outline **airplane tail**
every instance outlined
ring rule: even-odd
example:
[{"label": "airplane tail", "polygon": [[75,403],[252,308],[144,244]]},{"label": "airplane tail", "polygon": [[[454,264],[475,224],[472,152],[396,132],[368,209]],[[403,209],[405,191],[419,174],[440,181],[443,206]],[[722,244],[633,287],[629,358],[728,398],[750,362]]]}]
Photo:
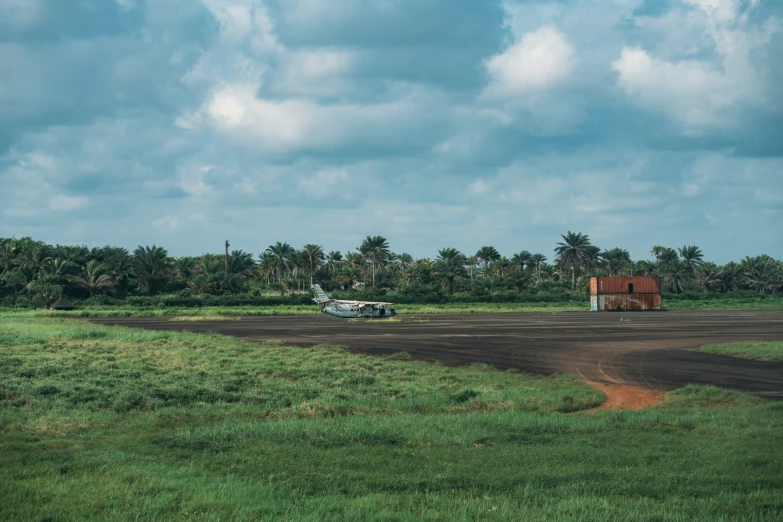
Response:
[{"label": "airplane tail", "polygon": [[313,284],[312,287],[315,297],[313,301],[319,304],[324,303],[331,301],[331,300],[325,293],[318,284]]}]

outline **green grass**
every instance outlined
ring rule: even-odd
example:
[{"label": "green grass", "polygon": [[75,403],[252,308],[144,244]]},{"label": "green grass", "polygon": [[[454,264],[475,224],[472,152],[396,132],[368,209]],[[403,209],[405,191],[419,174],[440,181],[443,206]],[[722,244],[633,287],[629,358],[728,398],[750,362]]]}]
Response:
[{"label": "green grass", "polygon": [[783,361],[783,341],[750,341],[746,342],[738,342],[707,345],[698,349],[704,352],[731,356],[740,358],[767,361]]},{"label": "green grass", "polygon": [[763,297],[765,298],[736,298],[693,300],[664,299],[662,307],[666,310],[676,311],[679,310],[756,310],[783,309],[783,298]]},{"label": "green grass", "polygon": [[578,412],[600,403],[604,395],[570,376],[539,377],[499,371],[485,365],[453,368],[407,360],[404,352],[389,358],[358,356],[332,345],[306,349],[271,343],[251,344],[220,336],[136,330],[18,314],[0,314],[0,519],[5,520],[652,520],[780,520],[783,510],[783,405],[709,387],[690,387],[668,394],[664,405],[642,411]]}]

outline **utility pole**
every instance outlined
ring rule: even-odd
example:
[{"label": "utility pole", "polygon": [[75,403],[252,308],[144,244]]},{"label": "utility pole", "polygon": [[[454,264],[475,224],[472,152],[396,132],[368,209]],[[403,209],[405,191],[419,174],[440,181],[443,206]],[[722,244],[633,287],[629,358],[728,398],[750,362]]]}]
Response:
[{"label": "utility pole", "polygon": [[229,269],[229,247],[230,245],[229,240],[225,239],[225,272],[228,273]]}]

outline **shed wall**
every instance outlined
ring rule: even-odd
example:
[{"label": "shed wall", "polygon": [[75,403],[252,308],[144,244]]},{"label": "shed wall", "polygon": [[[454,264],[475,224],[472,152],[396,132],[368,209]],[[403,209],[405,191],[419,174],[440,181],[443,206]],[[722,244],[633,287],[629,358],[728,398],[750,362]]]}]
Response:
[{"label": "shed wall", "polygon": [[[661,288],[660,279],[656,277],[639,276],[633,277],[603,277],[591,278],[590,283],[590,292],[594,295],[621,294],[661,294]],[[629,285],[633,285],[633,292],[629,292]]]},{"label": "shed wall", "polygon": [[601,295],[591,295],[591,311],[630,311],[661,310],[661,296],[657,294],[605,294]]}]

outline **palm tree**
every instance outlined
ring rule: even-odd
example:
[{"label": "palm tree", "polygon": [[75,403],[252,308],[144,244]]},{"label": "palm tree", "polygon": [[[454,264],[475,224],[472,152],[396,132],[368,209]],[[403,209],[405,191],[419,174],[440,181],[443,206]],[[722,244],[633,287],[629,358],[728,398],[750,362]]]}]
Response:
[{"label": "palm tree", "polygon": [[17,241],[12,239],[7,240],[0,240],[0,276],[12,270],[16,265],[17,256],[19,255],[19,245]]},{"label": "palm tree", "polygon": [[576,269],[584,264],[591,246],[588,236],[580,233],[575,233],[568,231],[566,235],[561,235],[563,242],[559,242],[558,246],[555,250],[559,258],[561,265],[565,268],[570,268],[572,275],[572,290],[576,290],[576,277],[575,273]]},{"label": "palm tree", "polygon": [[134,259],[125,248],[112,248],[111,251],[105,254],[104,265],[107,269],[107,273],[117,282],[118,291],[121,296],[125,294],[128,283],[128,277],[133,271]]},{"label": "palm tree", "polygon": [[655,270],[655,264],[645,260],[641,260],[632,264],[632,275],[637,274],[647,276],[652,276]]},{"label": "palm tree", "polygon": [[692,269],[698,266],[703,263],[703,254],[701,250],[696,246],[690,245],[692,246],[684,246],[679,249],[679,253],[684,262]]},{"label": "palm tree", "polygon": [[174,260],[173,267],[173,276],[179,279],[190,279],[192,276],[199,260],[192,257],[179,257]]},{"label": "palm tree", "polygon": [[600,254],[600,257],[610,276],[617,276],[621,270],[631,264],[630,254],[627,250],[616,247],[605,251]]},{"label": "palm tree", "polygon": [[173,261],[168,257],[168,253],[164,248],[153,245],[152,247],[146,246],[140,246],[133,252],[134,262],[133,272],[141,290],[149,294],[153,294],[168,281],[172,273]]},{"label": "palm tree", "polygon": [[36,242],[28,243],[21,254],[21,260],[20,264],[28,273],[31,281],[41,270],[51,258],[49,254],[49,248],[44,244]]},{"label": "palm tree", "polygon": [[84,266],[90,258],[90,249],[83,245],[76,245],[72,246],[66,245],[57,245],[54,250],[54,256],[70,261],[76,265],[80,266]]},{"label": "palm tree", "polygon": [[367,236],[359,248],[359,250],[365,259],[372,263],[372,283],[375,287],[375,276],[378,267],[383,267],[387,260],[390,253],[388,242],[383,236]]},{"label": "palm tree", "polygon": [[663,282],[673,293],[678,293],[684,290],[686,282],[690,273],[690,269],[688,265],[682,261],[677,260],[669,263],[662,267],[663,278]]},{"label": "palm tree", "polygon": [[721,270],[714,263],[705,263],[694,270],[695,282],[705,290],[711,290],[722,289],[723,281]]},{"label": "palm tree", "polygon": [[329,272],[333,273],[337,271],[343,259],[342,254],[338,251],[330,251],[326,257],[326,265]]},{"label": "palm tree", "polygon": [[596,268],[600,266],[602,262],[601,253],[601,249],[596,246],[591,245],[586,248],[585,252],[584,261],[584,266],[587,272],[592,273]]},{"label": "palm tree", "polygon": [[525,250],[519,253],[512,256],[511,261],[514,265],[519,266],[523,270],[526,268],[530,268],[531,264],[530,265],[533,255],[529,252]]},{"label": "palm tree", "polygon": [[267,287],[270,283],[271,278],[275,275],[276,271],[276,262],[274,256],[268,252],[259,253],[258,270],[261,275],[266,278]]},{"label": "palm tree", "polygon": [[743,279],[749,287],[763,294],[779,292],[783,286],[783,264],[766,255],[762,255],[752,258],[748,257],[744,258],[740,264]]},{"label": "palm tree", "polygon": [[500,253],[492,246],[483,246],[477,252],[475,256],[483,265],[483,272],[485,279],[488,275],[490,265],[494,262],[498,261],[501,257]]},{"label": "palm tree", "polygon": [[654,245],[651,250],[650,253],[656,260],[656,262],[659,258],[661,254],[666,248],[662,246],[658,245]]},{"label": "palm tree", "polygon": [[322,246],[311,244],[305,244],[302,250],[306,253],[310,268],[310,284],[312,287],[313,281],[313,275],[317,267],[320,267],[324,260],[324,254]]},{"label": "palm tree", "polygon": [[308,254],[305,250],[300,251],[296,251],[292,258],[290,266],[292,275],[295,279],[297,288],[301,291],[302,287],[303,276],[310,270],[310,262]]},{"label": "palm tree", "polygon": [[530,265],[534,271],[536,278],[536,282],[541,282],[541,273],[542,265],[544,265],[547,260],[546,256],[540,253],[536,253],[531,256]]},{"label": "palm tree", "polygon": [[479,264],[479,259],[475,255],[467,258],[466,263],[468,267],[470,278],[471,284],[471,288],[473,284],[475,270]]},{"label": "palm tree", "polygon": [[512,265],[512,263],[509,259],[504,256],[500,256],[502,257],[492,264],[492,271],[495,275],[501,279],[507,274]]},{"label": "palm tree", "polygon": [[545,255],[538,253],[531,255],[531,265],[535,271],[539,271],[541,269],[541,265],[547,261],[547,257]]},{"label": "palm tree", "polygon": [[465,267],[466,259],[464,255],[456,249],[452,248],[445,248],[440,250],[435,263],[435,275],[444,281],[449,293],[453,295],[455,279],[464,276],[466,272]]},{"label": "palm tree", "polygon": [[251,253],[245,252],[241,250],[235,250],[230,252],[223,265],[222,291],[232,293],[241,290],[245,282],[250,278],[254,272],[255,266]]},{"label": "palm tree", "polygon": [[406,253],[402,253],[398,255],[398,259],[400,264],[403,269],[410,267],[413,262],[413,258],[410,254]]},{"label": "palm tree", "polygon": [[81,276],[67,276],[69,282],[88,291],[91,298],[98,290],[108,290],[113,288],[117,283],[110,275],[106,274],[106,268],[96,260],[94,258],[87,263]]},{"label": "palm tree", "polygon": [[429,258],[424,258],[417,260],[412,264],[411,269],[413,271],[414,279],[419,282],[425,284],[429,283],[435,270],[435,263]]},{"label": "palm tree", "polygon": [[275,245],[271,245],[267,248],[266,252],[270,257],[274,266],[278,281],[282,281],[283,277],[287,272],[297,252],[287,243],[282,243],[278,241]]},{"label": "palm tree", "polygon": [[52,259],[50,258],[46,263],[42,270],[56,278],[58,283],[65,281],[78,270],[78,266],[70,261],[59,258]]},{"label": "palm tree", "polygon": [[48,306],[62,296],[62,286],[55,284],[47,276],[43,276],[36,279],[26,285],[26,289],[35,296],[39,303],[44,307]]},{"label": "palm tree", "polygon": [[663,265],[671,263],[680,260],[676,250],[669,248],[664,248],[657,257],[657,262],[659,265]]},{"label": "palm tree", "polygon": [[187,286],[189,291],[192,295],[200,295],[210,293],[214,287],[214,283],[207,278],[202,276],[198,276],[193,280],[187,282]]}]

